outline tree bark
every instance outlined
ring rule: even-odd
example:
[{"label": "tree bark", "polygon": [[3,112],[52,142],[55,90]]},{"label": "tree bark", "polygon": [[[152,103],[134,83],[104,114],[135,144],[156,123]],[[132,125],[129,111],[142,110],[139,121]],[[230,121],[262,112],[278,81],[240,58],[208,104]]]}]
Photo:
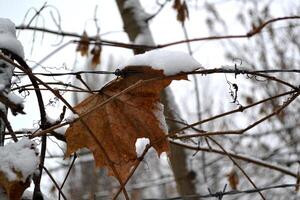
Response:
[{"label": "tree bark", "polygon": [[[155,45],[152,35],[147,22],[147,15],[138,0],[116,0],[124,25],[124,29],[128,35],[131,42],[134,42],[139,34],[145,34],[148,41],[144,41],[149,45]],[[193,182],[193,178],[189,177],[189,172],[187,164],[187,157],[186,153],[182,147],[177,146],[170,144],[170,153],[169,157],[172,168],[176,182],[177,186],[178,193],[182,196],[196,194],[195,186]],[[178,119],[178,109],[173,97],[172,92],[169,87],[162,93],[161,100],[165,109],[165,115],[173,119]],[[166,121],[170,131],[171,130],[177,130],[180,128],[179,124],[170,121]],[[146,52],[139,50],[135,50],[135,54]]]}]

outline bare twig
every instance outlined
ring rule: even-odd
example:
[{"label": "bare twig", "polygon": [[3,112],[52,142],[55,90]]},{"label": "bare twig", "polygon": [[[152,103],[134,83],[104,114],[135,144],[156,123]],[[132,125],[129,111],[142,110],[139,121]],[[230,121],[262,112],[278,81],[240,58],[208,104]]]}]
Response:
[{"label": "bare twig", "polygon": [[[107,45],[121,47],[133,49],[149,49],[147,50],[158,48],[162,48],[170,46],[172,46],[189,42],[194,42],[207,41],[216,40],[233,39],[246,38],[250,38],[259,33],[268,25],[275,22],[280,21],[295,19],[300,19],[300,16],[287,16],[285,17],[280,17],[271,19],[264,22],[259,26],[249,31],[245,34],[232,35],[214,36],[204,37],[178,41],[170,43],[155,46],[137,45],[129,44],[106,40],[101,40],[101,45]],[[81,38],[81,35],[76,33],[57,31],[49,29],[37,27],[29,27],[21,25],[16,27],[16,29],[24,30],[28,30],[41,31],[41,32],[54,34],[64,36],[79,38]],[[89,37],[90,42],[91,41],[96,41],[98,36]]]},{"label": "bare twig", "polygon": [[[293,172],[286,168],[261,160],[256,158],[252,158],[252,157],[227,151],[228,154],[232,157],[236,159],[244,161],[255,164],[256,165],[274,170],[293,177],[297,178],[297,173]],[[169,140],[170,142],[176,145],[179,145],[187,149],[189,149],[199,151],[203,151],[209,153],[214,153],[222,155],[226,155],[224,151],[215,149],[214,148],[210,148],[195,146],[179,142],[173,141],[174,140]]]}]

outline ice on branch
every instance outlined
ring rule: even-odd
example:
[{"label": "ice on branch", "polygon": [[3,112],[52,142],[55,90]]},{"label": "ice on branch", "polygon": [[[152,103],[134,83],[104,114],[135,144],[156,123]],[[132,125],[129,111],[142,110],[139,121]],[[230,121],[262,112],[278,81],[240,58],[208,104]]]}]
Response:
[{"label": "ice on branch", "polygon": [[173,75],[177,74],[181,72],[188,72],[193,71],[201,67],[202,67],[200,63],[195,60],[194,58],[186,53],[182,52],[175,51],[157,50],[147,51],[146,53],[137,55],[130,59],[120,67],[121,69],[127,66],[150,66],[154,69],[160,69],[164,70],[164,74],[167,75]]},{"label": "ice on branch", "polygon": [[5,176],[9,181],[19,181],[21,178],[21,181],[25,182],[27,178],[33,174],[37,168],[39,163],[38,151],[36,147],[36,143],[35,143],[30,140],[26,138],[23,138],[16,143],[10,143],[4,146],[5,147],[0,147],[0,170]]},{"label": "ice on branch", "polygon": [[15,25],[11,20],[4,18],[0,18],[0,48],[9,50],[10,51],[14,53],[23,58],[24,57],[24,53],[22,44],[17,40],[16,35]]}]

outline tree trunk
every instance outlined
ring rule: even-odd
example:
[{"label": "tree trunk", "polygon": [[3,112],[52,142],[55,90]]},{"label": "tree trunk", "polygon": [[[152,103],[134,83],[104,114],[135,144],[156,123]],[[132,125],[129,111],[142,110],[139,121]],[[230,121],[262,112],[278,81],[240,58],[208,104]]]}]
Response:
[{"label": "tree trunk", "polygon": [[[155,45],[152,35],[147,22],[147,15],[138,0],[116,0],[124,25],[124,29],[128,35],[131,42],[134,42],[139,35],[142,34],[145,36],[142,38],[147,38],[147,41],[142,41],[145,43],[140,43],[138,44],[151,45]],[[186,163],[187,159],[187,155],[183,148],[170,144],[170,155],[169,157],[174,175],[176,181],[178,193],[182,196],[196,194],[195,184],[194,186],[193,179],[188,175],[190,174]],[[161,100],[164,105],[165,109],[165,115],[172,119],[178,119],[178,109],[173,97],[172,92],[169,87],[162,93]],[[177,130],[180,128],[179,124],[170,121],[166,121],[170,130]],[[135,50],[135,54],[146,52],[143,50]]]}]

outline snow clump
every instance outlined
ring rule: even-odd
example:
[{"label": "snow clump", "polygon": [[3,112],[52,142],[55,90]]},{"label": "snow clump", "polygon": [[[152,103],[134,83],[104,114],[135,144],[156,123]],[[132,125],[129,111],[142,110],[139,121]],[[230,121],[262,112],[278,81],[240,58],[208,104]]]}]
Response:
[{"label": "snow clump", "polygon": [[14,53],[23,58],[24,58],[24,53],[22,44],[17,40],[16,36],[16,32],[15,25],[11,20],[4,18],[0,18],[0,48],[9,50],[10,51]]},{"label": "snow clump", "polygon": [[[23,138],[16,143],[10,143],[2,147],[0,147],[0,170],[6,177],[9,181],[21,180],[25,182],[27,178],[35,172],[38,166],[39,162],[38,151],[36,147],[36,143],[32,141],[27,138]],[[19,177],[17,172],[21,173],[22,177]]]},{"label": "snow clump", "polygon": [[120,66],[120,70],[128,66],[149,66],[155,69],[159,70],[163,70],[165,75],[173,75],[177,74],[181,72],[188,72],[193,71],[202,67],[200,63],[193,58],[193,57],[186,53],[177,51],[157,50],[147,51],[146,53],[137,55],[128,60],[127,62]]}]

